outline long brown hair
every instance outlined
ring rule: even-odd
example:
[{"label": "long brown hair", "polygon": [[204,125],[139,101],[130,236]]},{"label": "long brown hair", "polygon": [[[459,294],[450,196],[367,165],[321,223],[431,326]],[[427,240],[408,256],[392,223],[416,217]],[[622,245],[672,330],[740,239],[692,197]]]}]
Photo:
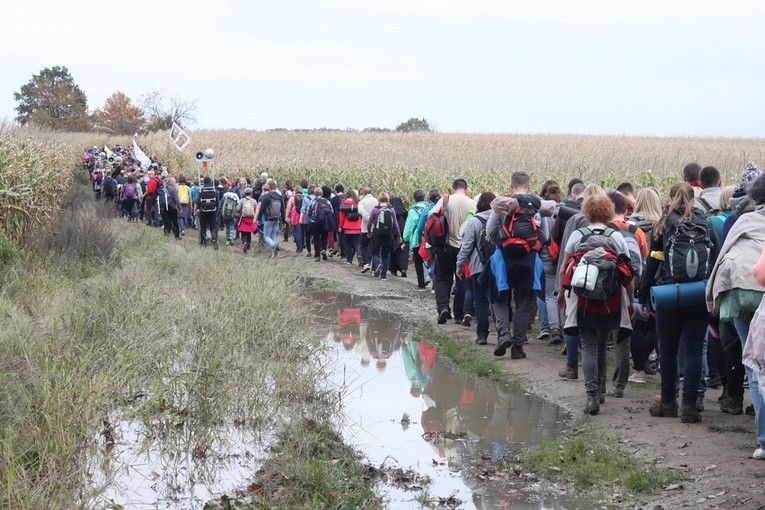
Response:
[{"label": "long brown hair", "polygon": [[695,195],[692,187],[687,182],[682,182],[674,185],[670,193],[671,199],[665,212],[654,228],[653,233],[655,239],[659,239],[667,229],[669,216],[674,213],[679,216],[676,220],[677,223],[683,223],[691,220],[693,212],[693,208],[695,200]]}]

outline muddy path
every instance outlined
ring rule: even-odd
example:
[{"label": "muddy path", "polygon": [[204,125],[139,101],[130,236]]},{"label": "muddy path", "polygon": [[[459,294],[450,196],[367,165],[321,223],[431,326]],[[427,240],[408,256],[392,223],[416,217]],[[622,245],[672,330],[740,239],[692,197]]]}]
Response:
[{"label": "muddy path", "polygon": [[567,382],[556,375],[565,362],[559,348],[536,339],[538,324],[534,325],[526,350],[528,357],[523,360],[512,360],[507,356],[499,358],[492,356],[497,334],[492,331],[487,347],[473,344],[475,330],[451,322],[437,326],[434,296],[429,292],[415,292],[413,272],[408,279],[390,275],[387,281],[381,281],[368,274],[361,274],[357,266],[342,264],[336,257],[322,263],[293,252],[291,243],[285,243],[284,248],[273,262],[262,255],[249,256],[253,263],[281,264],[301,277],[326,279],[330,288],[363,297],[366,306],[390,313],[411,324],[431,327],[440,334],[463,341],[476,351],[493,360],[509,379],[516,379],[529,392],[559,406],[588,427],[594,427],[617,435],[625,453],[648,465],[672,469],[681,479],[668,487],[657,487],[654,493],[629,502],[628,507],[659,508],[761,508],[765,505],[764,464],[749,458],[756,447],[753,418],[749,416],[732,416],[721,412],[716,402],[721,390],[709,389],[705,403],[706,410],[701,424],[681,424],[679,419],[653,418],[648,413],[648,407],[659,390],[659,376],[648,376],[648,383],[641,385],[629,384],[623,398],[607,397],[599,415],[585,418],[582,411],[585,401],[583,379]]}]

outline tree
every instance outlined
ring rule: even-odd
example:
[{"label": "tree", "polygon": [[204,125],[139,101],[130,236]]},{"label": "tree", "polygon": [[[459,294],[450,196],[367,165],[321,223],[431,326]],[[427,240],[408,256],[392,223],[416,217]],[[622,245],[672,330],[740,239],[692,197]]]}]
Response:
[{"label": "tree", "polygon": [[417,118],[410,118],[405,122],[400,124],[396,127],[395,131],[404,132],[428,132],[432,131],[427,120],[424,118],[421,119]]},{"label": "tree", "polygon": [[134,105],[131,99],[125,93],[118,91],[107,98],[102,109],[98,109],[94,112],[93,117],[96,129],[111,135],[130,135],[143,129],[145,123],[144,116],[144,111],[138,106]]},{"label": "tree", "polygon": [[145,114],[147,121],[146,129],[151,132],[161,130],[169,130],[174,122],[183,127],[188,124],[196,123],[196,116],[198,112],[198,106],[195,100],[185,100],[177,96],[168,97],[163,90],[154,90],[141,96],[140,104]]},{"label": "tree", "polygon": [[78,131],[86,131],[91,129],[91,122],[87,113],[87,98],[83,91],[76,85],[66,66],[55,66],[51,68],[45,68],[32,78],[27,84],[22,86],[19,92],[14,92],[14,99],[20,103],[15,109],[19,114],[15,119],[22,124],[30,124],[57,130]]}]

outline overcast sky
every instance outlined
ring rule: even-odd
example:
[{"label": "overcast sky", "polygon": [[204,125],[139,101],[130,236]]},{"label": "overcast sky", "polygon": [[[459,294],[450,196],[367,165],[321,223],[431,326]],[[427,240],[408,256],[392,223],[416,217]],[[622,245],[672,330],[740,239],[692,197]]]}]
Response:
[{"label": "overcast sky", "polygon": [[89,109],[101,106],[107,96],[120,89],[133,98],[155,88],[199,102],[199,128],[392,128],[410,117],[424,117],[440,132],[572,133],[650,135],[765,136],[765,1],[589,1],[371,0],[178,1],[2,0],[0,7],[0,117],[15,118],[13,93],[44,67],[65,65],[89,99]]}]

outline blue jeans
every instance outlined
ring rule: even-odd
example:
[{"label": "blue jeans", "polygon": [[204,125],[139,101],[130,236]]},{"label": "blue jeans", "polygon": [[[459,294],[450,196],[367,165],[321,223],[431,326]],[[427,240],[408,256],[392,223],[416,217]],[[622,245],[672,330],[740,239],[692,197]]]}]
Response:
[{"label": "blue jeans", "polygon": [[390,243],[383,242],[372,251],[371,260],[372,258],[372,267],[375,268],[379,265],[382,265],[381,273],[380,277],[387,277],[387,273],[390,263],[392,247]]},{"label": "blue jeans", "polygon": [[[765,449],[765,401],[760,393],[758,388],[759,382],[755,381],[753,377],[753,370],[746,365],[745,368],[749,384],[750,397],[755,410],[755,419],[756,431],[759,448]],[[742,319],[736,318],[733,322],[738,333],[743,351],[748,336],[751,319]]]},{"label": "blue jeans", "polygon": [[476,328],[477,339],[488,339],[489,331],[489,305],[488,292],[486,288],[480,284],[478,280],[480,273],[471,275],[470,279],[473,284],[474,309],[477,323]]},{"label": "blue jeans", "polygon": [[471,278],[465,280],[465,298],[463,308],[465,314],[468,314],[475,318],[476,314],[476,306],[474,300],[475,296],[472,276],[471,274]]},{"label": "blue jeans", "polygon": [[572,366],[578,366],[578,359],[580,339],[580,335],[572,335],[564,334],[564,339],[566,351],[566,355],[567,365]]},{"label": "blue jeans", "polygon": [[675,310],[657,310],[656,315],[656,324],[659,350],[662,368],[661,377],[661,401],[666,405],[676,400],[676,391],[675,387],[678,369],[678,353],[681,347],[684,354],[684,378],[682,394],[682,404],[695,406],[698,400],[700,379],[702,374],[702,358],[704,339],[708,324],[708,314],[705,305],[681,307]]},{"label": "blue jeans", "polygon": [[225,228],[225,236],[227,241],[232,240],[234,236],[237,219],[238,218],[234,217],[230,219],[221,219],[222,222]]},{"label": "blue jeans", "polygon": [[548,312],[547,314],[546,302],[537,295],[536,300],[540,325],[542,329],[549,329]]},{"label": "blue jeans", "polygon": [[361,234],[343,234],[343,240],[345,244],[344,254],[346,259],[349,263],[353,263],[354,256],[361,258]]},{"label": "blue jeans", "polygon": [[293,233],[297,251],[301,253],[304,248],[304,234],[303,230],[302,225],[298,224],[293,226]]},{"label": "blue jeans", "polygon": [[263,231],[264,239],[269,248],[271,252],[275,252],[274,251],[278,245],[279,224],[279,220],[269,220],[265,221]]}]

